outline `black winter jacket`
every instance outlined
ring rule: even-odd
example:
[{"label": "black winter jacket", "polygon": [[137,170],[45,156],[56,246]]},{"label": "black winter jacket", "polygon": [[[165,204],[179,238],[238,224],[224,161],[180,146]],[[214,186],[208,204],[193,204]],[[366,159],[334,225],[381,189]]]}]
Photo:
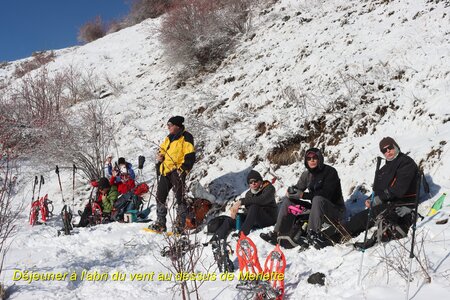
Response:
[{"label": "black winter jacket", "polygon": [[245,198],[241,199],[241,204],[246,206],[246,207],[250,205],[258,205],[264,207],[268,207],[276,209],[275,194],[275,189],[273,185],[268,181],[264,181],[263,184],[262,188],[257,194],[253,194],[250,189],[247,193],[246,192]]},{"label": "black winter jacket", "polygon": [[304,162],[307,169],[301,176],[296,186],[299,190],[303,192],[308,188],[308,192],[303,193],[303,199],[312,200],[314,196],[321,196],[327,199],[337,206],[344,208],[345,205],[342,194],[342,190],[339,176],[335,168],[328,165],[324,164],[324,159],[319,149],[315,148],[311,148],[305,153],[311,152],[311,151],[316,153],[319,159],[318,165],[315,169],[310,169],[306,160],[306,156]]},{"label": "black winter jacket", "polygon": [[407,155],[400,152],[398,156],[393,161],[386,161],[386,164],[377,172],[374,187],[375,195],[380,197],[383,202],[393,202],[413,204],[415,199],[417,179],[418,168],[414,160]]}]

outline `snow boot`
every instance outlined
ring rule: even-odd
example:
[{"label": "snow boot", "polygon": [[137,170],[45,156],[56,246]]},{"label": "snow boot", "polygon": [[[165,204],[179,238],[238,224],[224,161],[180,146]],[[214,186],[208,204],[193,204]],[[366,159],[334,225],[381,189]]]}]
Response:
[{"label": "snow boot", "polygon": [[260,236],[264,241],[268,242],[273,245],[275,245],[278,243],[277,239],[278,237],[278,233],[273,231],[271,231],[267,233],[261,233]]},{"label": "snow boot", "polygon": [[162,233],[167,231],[167,228],[165,224],[161,222],[157,221],[148,226],[149,229],[154,231],[158,233]]},{"label": "snow boot", "polygon": [[354,247],[356,250],[363,251],[374,246],[376,243],[376,238],[372,237],[373,238],[367,239],[365,243],[363,242],[358,242],[354,243]]}]

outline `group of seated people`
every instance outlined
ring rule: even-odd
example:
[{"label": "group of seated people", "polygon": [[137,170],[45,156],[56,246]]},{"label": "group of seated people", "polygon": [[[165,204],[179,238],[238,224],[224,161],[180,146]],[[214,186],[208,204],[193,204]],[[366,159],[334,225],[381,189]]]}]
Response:
[{"label": "group of seated people", "polygon": [[[213,240],[226,240],[227,236],[236,228],[236,220],[239,208],[244,205],[247,212],[239,214],[240,222],[239,231],[248,235],[252,229],[268,227],[274,225],[273,231],[260,234],[261,238],[273,244],[278,243],[281,225],[286,217],[291,213],[293,208],[303,212],[308,212],[304,233],[295,242],[305,249],[311,246],[318,249],[342,241],[345,235],[353,237],[357,236],[366,229],[367,223],[369,227],[374,226],[377,217],[389,211],[391,220],[402,226],[403,230],[407,232],[411,224],[411,213],[415,203],[418,168],[415,162],[407,155],[401,152],[399,145],[390,137],[384,137],[379,144],[379,148],[385,159],[385,164],[376,171],[372,196],[366,200],[365,204],[368,209],[364,210],[353,216],[348,220],[344,220],[346,208],[344,201],[340,180],[337,170],[331,166],[324,163],[323,153],[317,148],[311,148],[306,151],[304,158],[305,170],[301,175],[296,185],[289,188],[278,207],[275,200],[275,189],[271,182],[262,179],[261,174],[254,170],[250,171],[247,177],[247,183],[250,188],[243,198],[234,203],[230,210],[230,217],[224,218],[215,230]],[[112,166],[112,157],[108,157],[105,166],[107,177],[103,177],[91,184],[99,189],[96,204],[101,207],[103,218],[107,220],[113,210],[115,202],[121,194],[125,194],[135,188],[135,174],[131,165],[123,157],[119,158],[115,166]],[[87,226],[89,222],[87,217],[91,214],[93,206],[89,203],[83,212],[79,211],[81,218],[79,227]],[[326,229],[322,228],[325,223],[329,225]]]},{"label": "group of seated people", "polygon": [[114,204],[119,197],[131,191],[135,188],[135,174],[131,163],[126,162],[125,158],[120,157],[114,167],[112,165],[112,156],[108,156],[105,163],[105,173],[108,177],[102,177],[98,180],[91,181],[92,188],[96,187],[98,191],[96,198],[93,203],[89,202],[85,207],[83,212],[81,211],[78,212],[81,217],[79,224],[75,227],[86,227],[89,223],[89,216],[92,215],[93,207],[99,207],[101,210],[102,218],[101,222],[107,222],[111,220],[111,214],[114,208]]},{"label": "group of seated people", "polygon": [[[340,179],[336,169],[324,163],[324,158],[320,150],[316,148],[310,148],[305,152],[304,161],[306,169],[301,175],[296,185],[289,188],[278,209],[275,202],[275,189],[269,181],[264,180],[260,174],[253,170],[248,174],[247,181],[250,188],[243,199],[236,202],[230,209],[230,214],[216,230],[212,240],[226,239],[227,235],[236,228],[236,212],[241,205],[245,206],[247,213],[242,215],[243,221],[240,231],[247,235],[253,229],[266,227],[274,225],[273,231],[266,233],[261,233],[261,238],[273,244],[277,244],[281,225],[293,206],[302,211],[308,211],[306,230],[296,241],[304,250],[311,246],[318,249],[343,241],[344,235],[355,237],[365,230],[367,225],[373,227],[376,219],[388,210],[390,221],[401,225],[406,233],[412,224],[412,211],[415,204],[418,168],[415,162],[407,155],[401,152],[399,145],[390,137],[384,137],[379,144],[379,148],[385,159],[385,164],[380,168],[376,170],[372,196],[365,201],[366,209],[353,216],[348,220],[344,220],[346,208],[342,194]],[[372,245],[361,245],[365,247],[373,245],[375,241],[371,240]],[[325,223],[329,225],[326,229],[322,228]]]}]

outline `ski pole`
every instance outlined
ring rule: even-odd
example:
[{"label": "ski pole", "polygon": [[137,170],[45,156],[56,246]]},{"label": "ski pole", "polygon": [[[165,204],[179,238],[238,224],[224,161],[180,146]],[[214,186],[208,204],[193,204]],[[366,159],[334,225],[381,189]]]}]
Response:
[{"label": "ski pole", "polygon": [[412,236],[410,254],[409,256],[410,260],[409,268],[407,285],[406,292],[406,299],[408,300],[409,298],[409,290],[411,278],[411,275],[412,261],[415,256],[414,253],[415,235],[416,231],[416,227],[418,212],[418,207],[420,188],[421,178],[424,177],[423,173],[419,169],[417,176],[416,196],[415,203],[414,214],[413,219],[414,217],[413,223],[412,230],[413,228]]},{"label": "ski pole", "polygon": [[431,197],[430,188],[427,180],[426,179],[425,175],[424,174],[422,170],[421,177],[424,188],[424,192],[428,194],[429,200]]},{"label": "ski pole", "polygon": [[[147,203],[147,205],[146,209],[149,209],[150,205],[150,201],[153,194],[153,191],[156,184],[156,181],[155,181],[152,186],[151,191],[150,189],[149,199]],[[155,197],[156,199],[156,196]]]},{"label": "ski pole", "polygon": [[75,177],[77,168],[75,164],[73,164],[73,193],[72,202],[72,206],[74,206],[74,205],[75,199],[74,201],[75,195]]},{"label": "ski pole", "polygon": [[33,203],[35,198],[34,199],[35,194],[35,190],[36,186],[38,183],[38,176],[35,176],[35,178],[33,186],[33,190],[32,199],[31,203]]},{"label": "ski pole", "polygon": [[140,155],[138,158],[138,162],[139,178],[143,177],[142,176],[142,171],[145,161],[145,156]]},{"label": "ski pole", "polygon": [[56,165],[55,173],[57,174],[58,178],[58,180],[60,188],[62,199],[63,203],[65,204],[64,198],[63,196],[63,192],[60,178],[59,169],[58,165]]},{"label": "ski pole", "polygon": [[41,188],[41,186],[45,184],[43,175],[40,175],[39,187],[38,191],[38,195],[37,199],[39,200]]},{"label": "ski pole", "polygon": [[[374,190],[371,195],[370,205],[368,211],[368,215],[365,232],[364,239],[363,247],[362,252],[360,264],[358,279],[358,285],[361,285],[361,279],[363,263],[364,258],[365,248],[366,245],[368,232],[370,219],[371,217],[371,212],[375,195],[375,194]],[[375,189],[375,185],[377,177],[377,174],[379,170],[382,158],[378,156],[377,159],[375,176],[374,177],[373,189]]]}]

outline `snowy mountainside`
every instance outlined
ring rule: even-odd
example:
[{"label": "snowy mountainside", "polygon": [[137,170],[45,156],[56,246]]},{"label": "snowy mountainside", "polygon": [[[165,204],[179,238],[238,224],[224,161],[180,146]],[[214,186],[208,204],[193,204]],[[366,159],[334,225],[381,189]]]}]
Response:
[{"label": "snowy mountainside", "polygon": [[[144,179],[154,181],[152,160],[158,145],[167,133],[165,124],[171,115],[185,115],[188,130],[194,134],[199,158],[190,176],[217,194],[226,197],[239,195],[246,189],[241,183],[247,170],[253,166],[267,178],[279,177],[275,184],[278,196],[282,196],[288,186],[296,182],[304,167],[301,155],[308,146],[323,147],[327,161],[338,169],[346,200],[350,197],[355,187],[361,185],[370,190],[380,138],[388,135],[394,137],[404,151],[422,165],[431,184],[432,199],[422,204],[421,211],[426,213],[432,202],[450,187],[450,156],[448,152],[450,132],[449,84],[450,80],[449,1],[408,1],[358,0],[306,1],[282,0],[270,5],[255,8],[250,29],[216,71],[189,77],[165,58],[162,46],[156,38],[159,20],[148,20],[83,46],[59,50],[54,62],[48,64],[49,70],[58,70],[70,64],[109,78],[122,86],[121,93],[99,100],[106,103],[118,127],[117,140],[119,153],[136,165],[138,155],[144,154],[148,160],[143,172]],[[33,228],[24,225],[14,240],[5,264],[4,279],[8,285],[15,284],[11,299],[94,297],[102,299],[121,298],[137,299],[143,296],[181,297],[170,289],[174,282],[89,281],[85,280],[25,283],[11,280],[15,269],[39,272],[78,272],[85,270],[109,273],[166,272],[167,261],[158,254],[164,238],[141,232],[142,224],[109,224],[81,230],[74,236],[55,237],[55,231],[62,223],[56,216],[47,225]],[[364,285],[357,287],[358,264],[361,254],[344,247],[331,247],[298,253],[296,249],[287,250],[286,295],[291,299],[397,299],[404,296],[405,280],[393,270],[387,271],[386,253],[396,256],[395,242],[366,251]],[[448,225],[436,225],[434,221],[448,216],[450,211],[447,206],[433,218],[427,218],[419,225],[418,234],[430,261],[431,284],[424,284],[417,264],[411,289],[416,299],[445,298],[449,296]],[[199,289],[203,299],[221,299],[237,297],[236,282],[216,281],[206,283]],[[59,212],[62,206],[57,178],[49,171],[46,189]],[[249,235],[257,244],[261,261],[273,247],[260,240],[258,230]],[[306,280],[310,274],[319,271],[327,276],[325,287],[308,285]],[[12,77],[14,63],[0,71],[2,79],[14,81]],[[28,178],[22,178],[23,198],[29,200],[31,193]],[[71,191],[71,179],[67,172],[62,178],[64,191]],[[77,192],[77,202],[85,199],[87,190],[80,187]],[[213,262],[210,247],[204,249],[205,263]],[[26,224],[28,211],[24,210],[20,225]],[[82,104],[71,108],[75,113]]]}]

